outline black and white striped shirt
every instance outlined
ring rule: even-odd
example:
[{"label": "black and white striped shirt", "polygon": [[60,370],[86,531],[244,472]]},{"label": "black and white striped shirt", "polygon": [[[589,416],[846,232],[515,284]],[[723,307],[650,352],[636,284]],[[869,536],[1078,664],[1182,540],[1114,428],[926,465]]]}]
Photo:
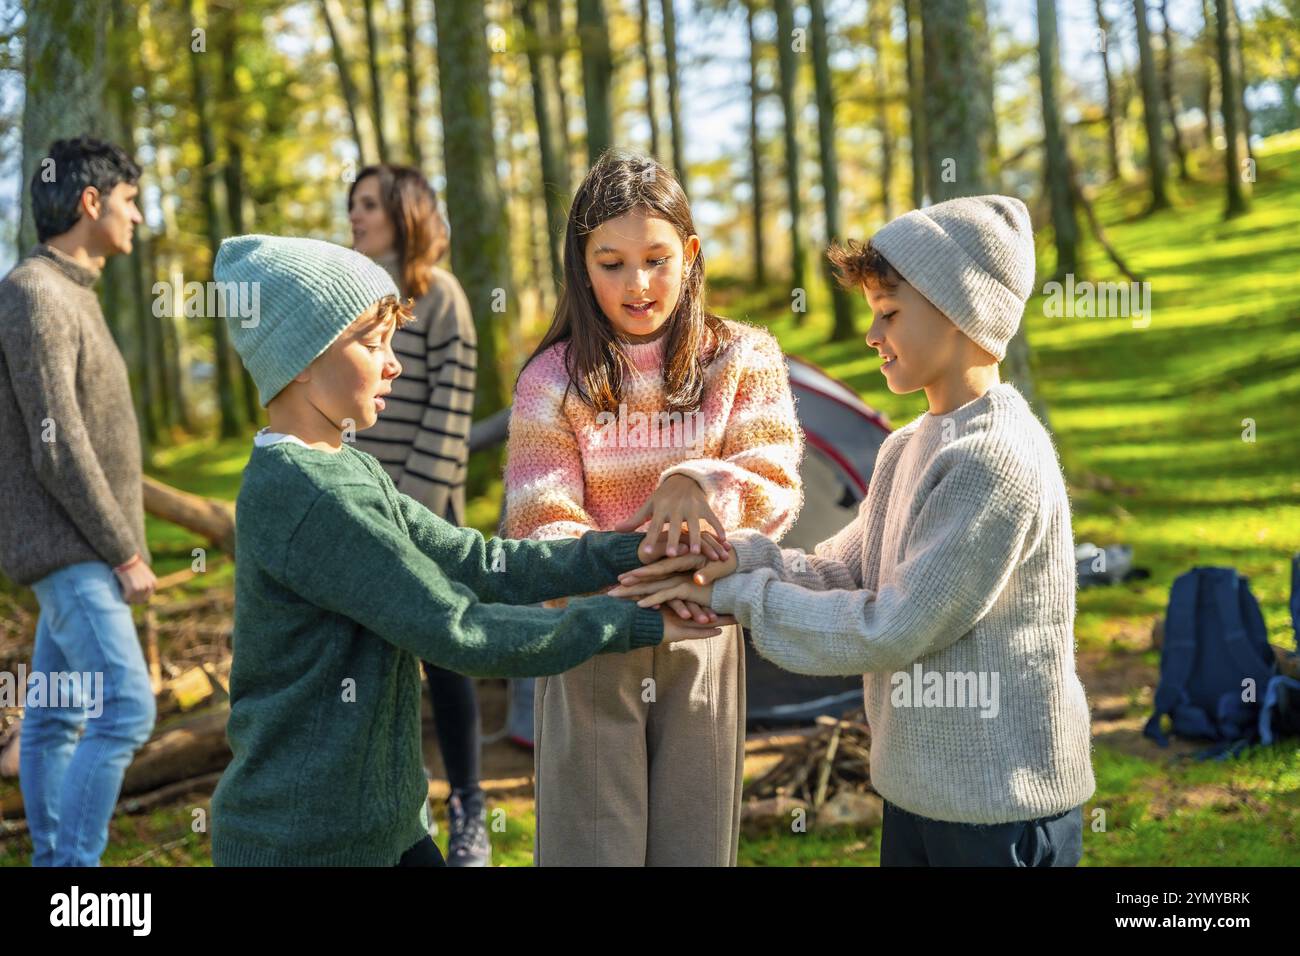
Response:
[{"label": "black and white striped shirt", "polygon": [[[394,333],[393,348],[402,369],[376,425],[356,435],[354,447],[377,458],[400,491],[418,500],[436,514],[461,525],[465,516],[464,490],[476,379],[476,335],[469,303],[460,285],[450,273],[435,266],[429,290],[414,305],[415,319]],[[375,259],[401,284],[396,254]]]}]

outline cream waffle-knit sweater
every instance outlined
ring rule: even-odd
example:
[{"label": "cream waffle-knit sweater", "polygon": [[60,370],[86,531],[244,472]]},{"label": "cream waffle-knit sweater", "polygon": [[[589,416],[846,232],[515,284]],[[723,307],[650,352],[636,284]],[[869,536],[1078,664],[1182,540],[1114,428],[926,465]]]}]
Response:
[{"label": "cream waffle-knit sweater", "polygon": [[1051,816],[1084,803],[1096,790],[1090,759],[1089,709],[1074,663],[1075,564],[1068,496],[1052,441],[1015,387],[1004,383],[946,415],[924,414],[888,437],[880,451],[867,495],[854,522],[806,556],[744,531],[733,535],[741,572],[714,583],[712,606],[750,628],[757,651],[782,667],[798,673],[831,675],[864,674],[865,711],[872,732],[871,775],[874,788],[894,805],[932,819],[983,825]]}]

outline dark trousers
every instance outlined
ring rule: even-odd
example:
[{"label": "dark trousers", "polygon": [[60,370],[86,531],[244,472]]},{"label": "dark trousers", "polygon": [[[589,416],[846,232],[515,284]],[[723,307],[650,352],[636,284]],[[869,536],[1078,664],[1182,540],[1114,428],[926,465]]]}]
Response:
[{"label": "dark trousers", "polygon": [[880,866],[942,866],[1071,867],[1077,865],[1082,855],[1082,805],[1051,817],[991,825],[966,824],[934,820],[905,811],[885,800],[880,861]]},{"label": "dark trousers", "polygon": [[[430,689],[435,729],[451,790],[473,793],[480,789],[480,722],[475,685],[472,678],[423,662],[423,668]],[[444,518],[453,525],[460,525],[449,501]]]},{"label": "dark trousers", "polygon": [[433,839],[427,835],[403,854],[396,867],[445,867],[446,863]]},{"label": "dark trousers", "polygon": [[479,789],[480,775],[480,737],[479,716],[475,686],[472,678],[423,662],[423,667],[430,689],[435,727],[441,753],[451,789],[473,793]]}]

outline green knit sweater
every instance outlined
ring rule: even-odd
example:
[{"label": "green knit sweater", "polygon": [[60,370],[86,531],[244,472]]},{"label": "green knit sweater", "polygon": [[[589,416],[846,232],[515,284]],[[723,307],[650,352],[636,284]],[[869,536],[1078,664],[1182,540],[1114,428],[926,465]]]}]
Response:
[{"label": "green knit sweater", "polygon": [[656,645],[663,639],[662,618],[627,601],[601,596],[573,599],[564,610],[516,606],[596,590],[637,564],[638,534],[595,533],[563,541],[486,540],[476,531],[454,527],[396,489],[375,459],[346,445],[337,454],[285,442],[253,449],[238,500],[236,596],[228,737],[234,755],[212,799],[212,854],[216,865],[392,865],[427,832],[421,746],[419,660],[470,675],[524,677],[561,673],[600,653]]}]

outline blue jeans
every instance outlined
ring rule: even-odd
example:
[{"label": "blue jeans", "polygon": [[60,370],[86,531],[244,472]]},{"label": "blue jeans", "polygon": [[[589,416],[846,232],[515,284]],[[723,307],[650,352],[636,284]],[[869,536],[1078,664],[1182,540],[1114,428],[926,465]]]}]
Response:
[{"label": "blue jeans", "polygon": [[[40,608],[20,750],[20,781],[32,843],[34,866],[97,866],[108,840],[108,825],[116,805],[124,774],[136,750],[149,738],[155,722],[155,703],[146,666],[129,607],[124,601],[119,581],[107,563],[89,562],[66,566],[33,584]],[[70,672],[95,675],[91,686],[83,686],[82,700],[57,699],[50,674]],[[35,700],[36,685],[43,678],[51,691],[43,702]]]},{"label": "blue jeans", "polygon": [[999,824],[966,824],[929,819],[909,812],[885,800],[881,839],[880,866],[924,866],[1075,867],[1082,857],[1082,805],[1050,817]]}]

